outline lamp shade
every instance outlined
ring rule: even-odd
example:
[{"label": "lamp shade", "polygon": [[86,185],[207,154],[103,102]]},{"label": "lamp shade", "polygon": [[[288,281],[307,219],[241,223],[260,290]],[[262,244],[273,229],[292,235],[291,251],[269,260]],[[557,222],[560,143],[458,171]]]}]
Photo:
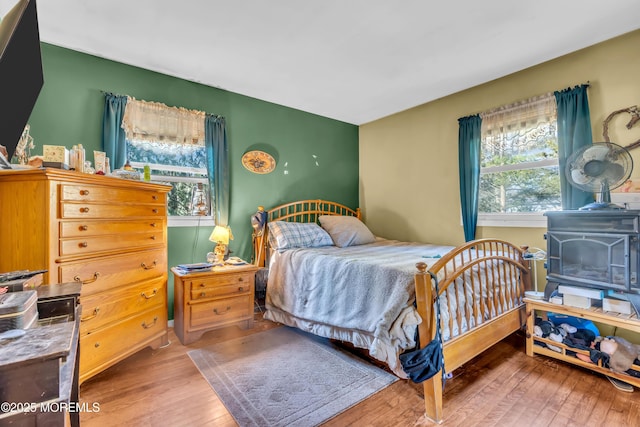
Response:
[{"label": "lamp shade", "polygon": [[228,245],[229,241],[234,239],[231,233],[231,229],[229,227],[221,226],[215,226],[209,238],[211,242],[220,243]]}]

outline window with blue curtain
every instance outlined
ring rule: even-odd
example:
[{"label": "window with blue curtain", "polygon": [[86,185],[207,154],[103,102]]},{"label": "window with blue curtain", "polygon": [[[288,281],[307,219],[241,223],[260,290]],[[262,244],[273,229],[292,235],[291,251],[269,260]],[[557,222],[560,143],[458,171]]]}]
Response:
[{"label": "window with blue curtain", "polygon": [[[463,223],[466,240],[473,238],[476,226],[523,226],[544,227],[547,219],[542,214],[547,211],[565,209],[576,209],[593,200],[593,195],[581,192],[568,184],[564,175],[564,164],[571,153],[585,145],[592,144],[589,111],[586,90],[589,85],[581,85],[573,88],[546,94],[499,107],[476,116],[471,116],[459,119],[460,192]],[[479,173],[475,169],[479,164]]]},{"label": "window with blue curtain", "polygon": [[211,217],[211,201],[207,169],[205,142],[205,113],[200,111],[168,106],[157,102],[142,101],[131,98],[127,103],[122,125],[126,135],[127,159],[132,167],[142,172],[146,166],[149,170],[150,180],[166,183],[172,185],[172,189],[168,196],[168,216],[173,217]]}]

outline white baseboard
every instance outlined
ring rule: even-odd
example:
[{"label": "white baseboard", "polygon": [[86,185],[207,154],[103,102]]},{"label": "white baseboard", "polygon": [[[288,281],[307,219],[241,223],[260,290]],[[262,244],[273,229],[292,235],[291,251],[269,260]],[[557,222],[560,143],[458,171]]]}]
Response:
[{"label": "white baseboard", "polygon": [[172,319],[173,320],[168,320],[168,327],[173,328],[174,326],[174,320]]}]

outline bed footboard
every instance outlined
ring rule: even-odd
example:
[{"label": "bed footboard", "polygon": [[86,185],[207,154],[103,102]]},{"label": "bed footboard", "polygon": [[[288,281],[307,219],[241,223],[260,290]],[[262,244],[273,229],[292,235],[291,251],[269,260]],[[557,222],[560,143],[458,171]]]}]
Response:
[{"label": "bed footboard", "polygon": [[[454,249],[444,256],[428,270],[426,263],[418,263],[415,277],[416,299],[417,309],[423,321],[419,326],[420,346],[425,347],[435,335],[435,317],[432,307],[437,298],[447,291],[457,281],[463,280],[474,289],[485,289],[482,293],[460,296],[456,287],[452,287],[448,295],[468,299],[471,295],[471,301],[458,301],[456,305],[462,308],[460,317],[450,316],[450,326],[463,320],[475,325],[464,333],[445,342],[444,347],[445,370],[451,372],[488,348],[522,327],[525,321],[523,299],[525,290],[530,289],[529,262],[523,257],[527,247],[518,247],[508,242],[496,239],[481,239],[469,242]],[[440,424],[443,419],[443,395],[442,376],[438,374],[423,383],[424,388],[426,417]],[[432,276],[438,277],[438,295],[435,295],[435,284]]]}]

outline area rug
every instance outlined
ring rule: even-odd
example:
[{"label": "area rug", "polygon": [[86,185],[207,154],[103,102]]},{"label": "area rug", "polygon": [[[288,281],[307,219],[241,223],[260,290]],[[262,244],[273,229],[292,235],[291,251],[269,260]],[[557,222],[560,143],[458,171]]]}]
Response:
[{"label": "area rug", "polygon": [[283,326],[200,349],[189,351],[189,356],[240,426],[315,426],[333,417],[396,381],[397,377],[339,348],[327,340],[310,335],[295,329]]}]

